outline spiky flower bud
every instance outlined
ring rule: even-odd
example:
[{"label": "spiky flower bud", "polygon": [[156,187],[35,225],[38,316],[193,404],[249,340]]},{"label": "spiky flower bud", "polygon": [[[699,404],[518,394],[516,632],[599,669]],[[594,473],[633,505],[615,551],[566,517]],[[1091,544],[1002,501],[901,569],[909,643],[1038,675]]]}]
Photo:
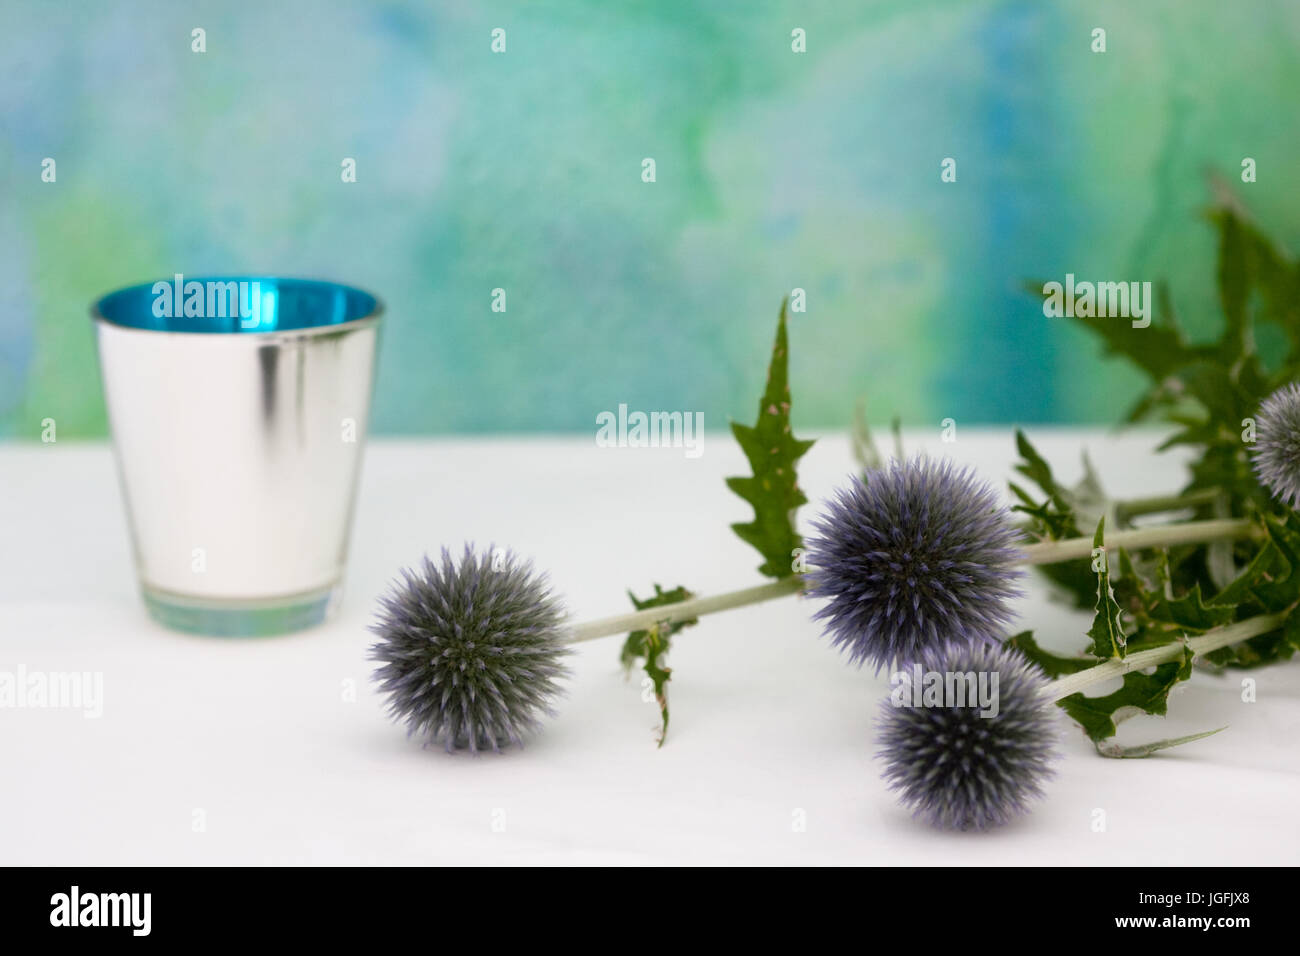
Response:
[{"label": "spiky flower bud", "polygon": [[370,629],[379,637],[371,649],[371,658],[381,663],[373,676],[388,696],[390,714],[406,723],[409,733],[443,743],[449,751],[458,748],[498,750],[540,727],[540,713],[548,713],[567,671],[564,665],[565,612],[544,576],[513,554],[489,551],[479,556],[468,543],[458,564],[444,547],[439,564],[426,557],[418,570],[405,569],[380,604],[379,619]]},{"label": "spiky flower bud", "polygon": [[809,539],[807,557],[811,567],[809,594],[830,599],[814,618],[825,620],[833,645],[845,649],[854,663],[870,662],[878,669],[893,661],[909,662],[950,640],[970,642],[1003,628],[1011,618],[1009,602],[1018,592],[1018,534],[995,492],[970,469],[919,457],[857,476],[830,501],[814,524],[816,535]]},{"label": "spiky flower bud", "polygon": [[1300,383],[1291,383],[1278,389],[1262,402],[1256,417],[1256,442],[1252,449],[1255,471],[1261,483],[1267,487],[1276,499],[1294,509],[1300,506]]},{"label": "spiky flower bud", "polygon": [[[877,737],[886,780],[915,815],[942,829],[980,830],[1000,825],[1027,811],[1030,803],[1042,795],[1043,784],[1050,774],[1057,736],[1055,706],[1042,692],[1047,680],[1022,654],[1007,645],[981,642],[949,644],[916,666],[917,676],[896,681],[891,697],[882,704]],[[943,691],[931,695],[936,680]],[[917,691],[918,678],[925,686]]]}]

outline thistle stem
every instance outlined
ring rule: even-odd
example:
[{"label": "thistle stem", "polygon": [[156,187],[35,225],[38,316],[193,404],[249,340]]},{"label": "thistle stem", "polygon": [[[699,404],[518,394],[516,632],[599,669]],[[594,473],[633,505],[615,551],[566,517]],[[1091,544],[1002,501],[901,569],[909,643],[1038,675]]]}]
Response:
[{"label": "thistle stem", "polygon": [[[1212,519],[1208,520],[1173,523],[1166,525],[1122,531],[1106,535],[1103,541],[1106,547],[1138,549],[1247,537],[1254,533],[1257,526],[1249,519]],[[1025,563],[1033,565],[1054,563],[1091,555],[1093,548],[1092,537],[1080,537],[1071,539],[1035,543],[1023,547]]]},{"label": "thistle stem", "polygon": [[[715,595],[692,598],[682,602],[645,609],[586,622],[574,627],[568,643],[576,643],[616,634],[646,629],[657,624],[678,623],[712,613],[758,603],[798,593],[804,590],[806,583],[805,575],[794,575],[761,585]],[[1137,549],[1246,537],[1255,532],[1256,525],[1248,519],[1218,519],[1178,523],[1118,532],[1105,536],[1105,546]],[[1024,545],[1025,564],[1047,564],[1090,556],[1094,547],[1091,536]]]},{"label": "thistle stem", "polygon": [[1146,515],[1197,507],[1214,503],[1223,494],[1219,489],[1210,488],[1197,490],[1181,494],[1156,496],[1119,500],[1114,505],[1119,516],[1126,519]]},{"label": "thistle stem", "polygon": [[692,598],[682,602],[604,618],[584,623],[575,627],[568,643],[574,643],[647,628],[659,623],[677,623],[707,614],[758,603],[796,593],[802,590],[805,585],[802,575],[794,575],[766,584],[710,596]]},{"label": "thistle stem", "polygon": [[1146,650],[1138,651],[1122,659],[1109,660],[1083,670],[1059,678],[1045,687],[1042,693],[1052,701],[1058,701],[1095,683],[1159,664],[1179,659],[1183,654],[1185,646],[1197,654],[1202,654],[1267,633],[1282,625],[1286,621],[1289,612],[1283,612],[1258,616],[1210,630],[1200,636]]}]

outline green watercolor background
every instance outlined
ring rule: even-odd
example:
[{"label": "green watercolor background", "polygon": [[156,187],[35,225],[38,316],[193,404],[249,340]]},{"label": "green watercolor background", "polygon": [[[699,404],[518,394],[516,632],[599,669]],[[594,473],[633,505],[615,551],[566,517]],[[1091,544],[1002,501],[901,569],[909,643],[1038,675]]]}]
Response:
[{"label": "green watercolor background", "polygon": [[[708,428],[752,416],[780,301],[795,286],[807,290],[808,310],[790,323],[795,419],[802,427],[844,425],[860,395],[874,421],[898,414],[905,423],[1112,422],[1132,398],[1137,378],[1061,321],[1048,320],[1020,285],[1027,278],[1166,279],[1192,332],[1214,324],[1213,237],[1201,218],[1211,168],[1236,182],[1244,155],[1257,159],[1259,182],[1235,187],[1246,207],[1287,247],[1300,248],[1293,92],[1300,87],[1300,4],[1283,0],[1123,2],[646,2],[310,3],[4,3],[0,19],[0,437],[35,438],[49,416],[63,437],[104,435],[106,424],[86,306],[101,293],[160,276],[247,272],[331,277],[375,290],[388,304],[373,425],[378,433],[591,431],[602,409],[703,410]],[[958,182],[940,183],[940,160],[957,158]],[[358,183],[340,182],[342,157],[357,159]],[[1090,52],[1092,28],[1107,29],[1107,53]],[[190,30],[207,30],[207,53],[190,52]],[[40,182],[41,160],[56,158],[58,182]],[[791,52],[792,28],[806,30],[808,53]],[[506,53],[490,51],[492,28],[506,29]],[[641,182],[642,158],[656,159],[657,182]],[[490,311],[496,287],[507,289],[507,313]]]}]

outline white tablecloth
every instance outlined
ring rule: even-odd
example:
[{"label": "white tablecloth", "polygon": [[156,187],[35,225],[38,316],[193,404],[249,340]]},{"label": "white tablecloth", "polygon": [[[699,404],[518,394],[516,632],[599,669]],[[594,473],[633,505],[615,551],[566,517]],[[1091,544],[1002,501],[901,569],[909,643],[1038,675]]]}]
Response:
[{"label": "white tablecloth", "polygon": [[[729,435],[708,433],[699,459],[677,450],[597,448],[591,438],[374,441],[368,450],[356,516],[346,601],[328,627],[276,639],[226,640],[172,634],[149,621],[136,591],[116,478],[107,444],[0,445],[0,670],[103,672],[103,716],[36,708],[0,710],[0,864],[460,863],[1113,864],[1295,863],[1300,854],[1300,662],[1259,671],[1256,703],[1241,703],[1240,676],[1197,675],[1176,693],[1168,720],[1144,718],[1124,724],[1123,739],[1151,739],[1230,725],[1217,736],[1144,760],[1102,760],[1074,725],[1066,724],[1059,772],[1037,812],[993,834],[941,834],[913,821],[882,785],[873,756],[872,722],[887,681],[848,667],[809,619],[811,603],[794,597],[707,618],[675,640],[668,745],[655,748],[656,709],[619,670],[617,637],[580,646],[560,714],[524,750],[476,757],[423,748],[388,721],[369,681],[367,625],[377,596],[398,568],[443,545],[507,543],[548,568],[579,620],[629,610],[623,590],[682,584],[704,594],[759,583],[757,555],[727,528],[749,512],[721,479],[747,470]],[[1030,434],[1065,479],[1079,476],[1079,447],[1085,442],[1114,493],[1133,495],[1177,490],[1182,474],[1177,458],[1151,456],[1156,436],[1038,429]],[[956,443],[941,444],[938,431],[908,434],[907,445],[969,461],[1003,487],[1015,451],[1010,433],[959,428]],[[1048,602],[1040,578],[1020,617],[1050,647],[1078,649],[1088,618]],[[853,467],[846,440],[832,434],[810,451],[801,474],[813,508]]]}]

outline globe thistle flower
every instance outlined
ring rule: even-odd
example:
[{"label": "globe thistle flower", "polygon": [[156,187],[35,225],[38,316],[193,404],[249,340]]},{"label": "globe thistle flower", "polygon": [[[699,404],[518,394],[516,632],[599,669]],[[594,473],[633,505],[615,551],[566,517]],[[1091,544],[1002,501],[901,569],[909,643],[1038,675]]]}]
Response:
[{"label": "globe thistle flower", "polygon": [[1300,506],[1300,383],[1291,383],[1278,389],[1262,403],[1256,417],[1256,442],[1252,450],[1256,475],[1277,500],[1294,509]]},{"label": "globe thistle flower", "polygon": [[539,713],[551,713],[550,702],[560,692],[559,681],[568,675],[561,658],[565,655],[565,612],[544,576],[511,553],[489,551],[479,556],[468,543],[458,564],[444,547],[439,564],[426,557],[418,570],[405,570],[380,603],[379,620],[370,628],[380,639],[371,647],[371,658],[382,663],[373,676],[389,699],[389,711],[394,718],[405,721],[409,732],[442,742],[449,751],[458,748],[499,750],[510,743],[522,744],[522,737],[540,726]]},{"label": "globe thistle flower", "polygon": [[993,691],[996,706],[985,710],[981,702],[946,693],[938,706],[916,705],[907,683],[895,689],[893,696],[882,705],[877,740],[885,766],[883,777],[914,815],[941,829],[980,830],[1001,825],[1027,811],[1031,801],[1042,796],[1042,785],[1050,775],[1056,737],[1055,704],[1043,693],[1048,681],[1021,653],[998,643],[952,644],[927,656],[925,666],[932,675],[974,675]]},{"label": "globe thistle flower", "polygon": [[872,470],[840,490],[813,525],[816,533],[806,544],[810,568],[809,594],[831,599],[814,617],[825,621],[834,646],[845,649],[854,663],[870,662],[878,669],[892,661],[909,662],[949,640],[970,642],[1002,629],[1010,620],[1009,600],[1019,593],[1015,584],[1022,572],[1015,566],[1022,554],[1014,545],[1018,534],[993,490],[971,470],[921,457]]}]

